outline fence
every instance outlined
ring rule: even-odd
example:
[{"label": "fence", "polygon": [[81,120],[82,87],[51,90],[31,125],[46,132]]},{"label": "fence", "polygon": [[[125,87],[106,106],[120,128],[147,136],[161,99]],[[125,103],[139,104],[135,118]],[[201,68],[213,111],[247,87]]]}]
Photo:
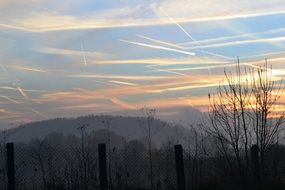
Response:
[{"label": "fence", "polygon": [[[164,150],[142,151],[134,149],[133,151],[111,149],[104,144],[99,144],[98,148],[90,147],[85,149],[77,148],[61,148],[41,147],[34,149],[28,146],[15,145],[12,143],[7,143],[4,151],[2,151],[0,169],[1,173],[1,189],[14,190],[89,190],[105,190],[109,189],[120,190],[156,190],[160,189],[169,190],[177,190],[194,189],[196,184],[202,183],[210,176],[215,176],[216,169],[211,169],[212,165],[208,159],[204,158],[198,159],[191,156],[190,152],[184,151],[182,145],[176,145]],[[252,163],[258,163],[258,152],[254,146],[252,152]],[[258,165],[252,164],[252,170],[253,174],[258,180]]]},{"label": "fence", "polygon": [[[176,189],[175,159],[174,150],[158,151],[151,152],[153,158],[150,160],[148,152],[127,152],[124,150],[107,150],[105,144],[99,144],[98,149],[89,150],[85,150],[73,148],[63,148],[39,149],[35,150],[29,147],[21,146],[18,147],[11,143],[6,144],[6,151],[1,155],[4,162],[1,163],[1,189],[6,189],[10,190],[19,189],[72,189],[77,190],[82,189],[86,190],[91,189],[159,189]],[[181,162],[182,154],[182,147],[178,146],[179,150],[176,154],[177,162],[177,174],[182,177],[183,173],[183,162]],[[152,175],[150,172],[152,169]]]}]

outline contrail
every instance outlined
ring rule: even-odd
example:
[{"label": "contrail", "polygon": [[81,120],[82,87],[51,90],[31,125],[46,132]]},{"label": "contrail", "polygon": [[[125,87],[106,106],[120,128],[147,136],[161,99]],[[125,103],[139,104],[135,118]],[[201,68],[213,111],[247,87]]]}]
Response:
[{"label": "contrail", "polygon": [[164,72],[174,74],[184,76],[188,76],[185,74],[181,73],[169,70],[163,69],[159,69],[154,66],[156,65],[148,65],[150,66],[145,66],[149,68],[150,68],[155,71]]},{"label": "contrail", "polygon": [[233,60],[233,58],[219,54],[207,51],[203,50],[195,50],[197,51],[205,54],[212,55],[214,56],[223,58],[229,60]]},{"label": "contrail", "polygon": [[[209,68],[207,67],[201,66],[199,67],[192,67],[180,68],[168,69],[164,69],[164,71],[174,72],[177,71],[183,71],[198,70],[205,70]],[[220,68],[230,67],[234,67],[237,65],[235,64],[223,64],[219,65],[209,66],[211,69]],[[250,63],[240,63],[240,66],[247,66],[254,67],[258,68],[258,67]]]},{"label": "contrail", "polygon": [[192,57],[167,58],[161,58],[157,57],[159,58],[140,59],[135,59],[115,60],[108,60],[96,61],[96,64],[140,64],[159,65],[168,65],[185,64],[189,65],[190,64],[199,64],[197,65],[203,64],[207,64],[205,63],[207,60],[208,64],[213,64],[228,63],[228,61],[221,60],[211,59],[208,57],[207,57],[204,59],[199,58],[197,57],[196,59]]},{"label": "contrail", "polygon": [[3,72],[7,74],[9,74],[5,67],[1,64],[0,65],[0,66]]},{"label": "contrail", "polygon": [[143,35],[137,35],[138,37],[149,40],[150,41],[155,42],[166,45],[170,46],[184,50],[186,50],[188,49],[184,47],[179,45],[163,41],[154,39]]},{"label": "contrail", "polygon": [[44,114],[42,113],[37,110],[33,109],[35,108],[30,108],[31,111],[42,117],[46,119],[49,118]]},{"label": "contrail", "polygon": [[9,101],[16,104],[21,104],[21,103],[7,96],[1,95],[0,96],[0,97]]},{"label": "contrail", "polygon": [[[156,42],[158,43],[167,45],[179,48],[183,50],[185,50],[189,49],[188,47],[184,47],[180,45],[172,44],[164,41],[158,40],[151,38],[141,35],[137,35],[140,37],[146,39],[150,41]],[[200,52],[204,54],[212,55],[216,57],[220,57],[224,59],[232,60],[233,58],[222,55],[216,53],[210,52],[203,50],[197,50],[195,51]],[[199,41],[198,43],[197,39],[196,41],[193,41],[193,42],[201,45]],[[190,35],[189,32],[188,34]],[[192,38],[194,39],[193,36]]]},{"label": "contrail", "polygon": [[[30,98],[29,98],[22,88],[18,85],[17,84],[16,88],[11,87],[1,86],[0,87],[1,88],[9,90],[16,90],[26,99],[30,101],[35,101]],[[19,102],[11,98],[6,96],[0,95],[0,97],[9,101],[12,103],[19,104],[23,105],[21,102]],[[47,116],[40,112],[32,108],[28,107],[24,105],[25,106],[38,115],[44,118],[48,118]],[[28,70],[31,71],[42,72],[42,70],[40,70],[32,68],[23,68],[18,67],[18,69]],[[11,76],[12,76],[5,68],[1,63],[0,66],[3,71]],[[19,80],[15,77],[18,82]],[[37,91],[35,90],[30,90],[33,91]]]},{"label": "contrail", "polygon": [[[205,45],[213,43],[221,43],[229,41],[236,41],[241,39],[250,37],[260,35],[269,34],[273,34],[280,33],[285,31],[285,28],[276,28],[278,29],[274,29],[261,32],[247,33],[238,35],[226,36],[214,38],[207,39],[201,40],[199,40],[199,43]],[[196,42],[191,41],[189,42],[178,43],[178,45],[183,45],[181,46],[188,45],[194,45],[192,44]]]},{"label": "contrail", "polygon": [[[5,86],[0,86],[0,89],[9,90],[19,91],[18,86],[17,88],[13,87]],[[37,92],[38,93],[49,92],[51,91],[45,90],[36,90],[30,89],[26,89],[23,91],[30,92]]]},{"label": "contrail", "polygon": [[122,101],[117,98],[110,98],[110,101],[113,102],[113,103],[118,105],[124,108],[129,109],[136,109],[136,107],[127,103]]},{"label": "contrail", "polygon": [[[115,21],[105,22],[100,22],[92,20],[91,21],[87,20],[79,20],[67,22],[62,22],[61,16],[57,18],[57,23],[51,22],[45,23],[40,23],[36,26],[26,26],[22,23],[12,25],[10,24],[6,24],[0,23],[0,27],[1,27],[25,31],[38,33],[51,31],[70,30],[86,29],[115,28],[119,28],[139,26],[147,26],[168,25],[172,23],[166,22],[161,23],[159,19],[145,19],[145,23],[140,19],[126,19],[126,21],[118,19],[114,22]],[[278,15],[284,15],[285,11],[283,10],[274,10],[270,11],[262,9],[257,11],[253,12],[240,13],[240,11],[236,11],[231,14],[223,14],[215,16],[205,16],[193,18],[186,17],[179,20],[179,23],[197,23],[213,21],[225,20],[229,20],[243,18],[251,18],[263,16]]]},{"label": "contrail", "polygon": [[[25,99],[30,100],[31,100],[26,94],[23,90],[18,84],[16,88],[12,87],[2,86],[0,86],[0,88],[8,90],[17,90]],[[1,63],[0,66],[1,67],[3,71],[12,76],[5,68]],[[13,102],[16,103],[16,102],[11,99],[9,100]],[[14,78],[18,81],[19,81],[16,77]],[[3,96],[0,97],[4,98]],[[6,99],[8,100],[7,97]]]},{"label": "contrail", "polygon": [[192,41],[196,41],[182,26],[171,17],[161,8],[159,7],[160,10],[163,14],[167,16],[169,20],[175,24],[189,37]]},{"label": "contrail", "polygon": [[42,69],[29,67],[24,67],[16,65],[10,65],[9,67],[24,71],[30,71],[35,72],[46,73],[47,71]]},{"label": "contrail", "polygon": [[[181,25],[172,18],[161,8],[159,8],[163,14],[167,16],[170,20],[180,28],[189,38],[200,46],[202,45],[186,31]],[[203,53],[204,54],[215,55],[213,56],[221,57],[225,59],[229,59],[232,60],[232,58],[222,55],[210,52],[203,50],[197,50]],[[211,73],[210,68],[208,68],[208,71],[210,75]],[[208,67],[210,66],[207,63]]]},{"label": "contrail", "polygon": [[115,80],[113,79],[120,80],[144,80],[142,81],[149,80],[156,80],[169,79],[169,77],[167,76],[157,76],[139,75],[132,76],[122,75],[105,75],[87,74],[74,74],[72,75],[67,75],[67,77],[82,78],[93,78],[98,79],[96,78],[105,79]]},{"label": "contrail", "polygon": [[16,88],[7,86],[0,86],[0,89],[9,90],[18,90]]},{"label": "contrail", "polygon": [[131,86],[135,86],[136,84],[128,82],[118,81],[114,80],[110,80],[112,81],[108,81],[110,82],[118,84],[127,85]]},{"label": "contrail", "polygon": [[194,84],[182,86],[172,87],[159,89],[149,90],[149,92],[156,93],[160,93],[172,91],[179,91],[184,90],[195,89],[199,88],[214,87],[220,84],[218,83],[220,82],[214,82],[206,84],[202,84],[192,85]]},{"label": "contrail", "polygon": [[[155,39],[142,35],[136,35],[139,37],[146,39],[150,41],[155,42],[166,45],[178,48],[183,50],[187,50],[188,49],[187,47],[183,47],[183,46],[167,42]],[[232,59],[232,58],[218,54],[202,50],[196,50],[196,51],[211,55],[218,57],[220,57],[226,59]],[[195,40],[194,43],[196,43],[200,44],[199,42],[192,37],[186,30],[182,28],[183,27],[177,23],[179,27],[183,29],[183,31],[186,32],[187,36],[191,36],[191,39],[191,40]]]},{"label": "contrail", "polygon": [[120,41],[128,43],[137,45],[141,46],[148,47],[156,49],[166,50],[169,51],[176,52],[188,55],[194,56],[195,54],[194,52],[190,52],[182,50],[172,49],[174,48],[169,48],[161,46],[154,45],[142,43],[136,42],[126,40],[122,40],[122,38]]},{"label": "contrail", "polygon": [[[199,42],[190,35],[182,26],[171,17],[161,8],[159,6],[160,11],[165,15],[169,18],[167,19],[169,19],[181,29],[191,40],[199,44]],[[211,74],[211,72],[210,67],[208,70],[209,74]],[[209,66],[207,63],[208,68]]]},{"label": "contrail", "polygon": [[81,42],[81,49],[84,63],[85,66],[87,66],[86,56],[85,53],[82,41]]},{"label": "contrail", "polygon": [[210,48],[221,47],[234,46],[246,44],[257,43],[266,43],[283,42],[285,41],[285,37],[274,37],[272,38],[258,38],[247,40],[232,41],[228,42],[220,43],[205,45],[200,45],[196,47],[190,48],[192,47],[187,48],[187,49],[204,48]]},{"label": "contrail", "polygon": [[23,90],[22,88],[18,86],[17,88],[20,94],[26,99],[30,101],[31,100]]},{"label": "contrail", "polygon": [[116,87],[118,86],[109,82],[102,81],[96,80],[94,80],[95,82],[107,85],[115,87]]}]

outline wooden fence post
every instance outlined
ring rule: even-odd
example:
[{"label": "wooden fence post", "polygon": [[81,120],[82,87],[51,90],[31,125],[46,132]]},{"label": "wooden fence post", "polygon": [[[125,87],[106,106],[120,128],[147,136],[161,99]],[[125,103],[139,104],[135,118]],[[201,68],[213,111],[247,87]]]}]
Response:
[{"label": "wooden fence post", "polygon": [[7,158],[7,179],[8,185],[7,183],[8,190],[15,190],[15,172],[14,155],[14,143],[8,143],[6,144]]},{"label": "wooden fence post", "polygon": [[175,156],[176,166],[177,182],[177,189],[179,190],[183,190],[187,189],[185,187],[185,178],[184,169],[183,154],[183,150],[182,145],[175,145]]},{"label": "wooden fence post", "polygon": [[256,145],[252,145],[251,150],[251,175],[254,183],[256,183],[256,184],[260,182],[260,178],[259,163],[259,158],[258,153],[259,155],[259,150],[258,145],[254,144]]},{"label": "wooden fence post", "polygon": [[99,172],[100,186],[101,190],[107,190],[108,188],[107,174],[107,170],[106,153],[106,145],[104,144],[100,144],[98,145],[99,159]]}]

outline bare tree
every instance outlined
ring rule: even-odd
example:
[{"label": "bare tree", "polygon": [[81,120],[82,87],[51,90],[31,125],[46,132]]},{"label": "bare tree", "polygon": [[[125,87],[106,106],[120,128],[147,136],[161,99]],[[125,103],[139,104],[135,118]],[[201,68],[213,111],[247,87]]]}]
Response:
[{"label": "bare tree", "polygon": [[255,136],[255,144],[257,144],[259,148],[260,153],[260,157],[262,176],[264,175],[264,162],[265,152],[268,147],[272,144],[276,142],[278,143],[278,135],[281,131],[281,127],[285,120],[284,115],[285,117],[284,111],[277,111],[279,104],[279,100],[283,93],[283,79],[278,79],[275,82],[272,77],[272,68],[267,66],[267,60],[265,60],[265,63],[262,67],[258,68],[256,73],[251,72],[252,88],[252,93],[253,101],[251,109],[253,114],[252,116],[253,124],[253,129]]},{"label": "bare tree", "polygon": [[156,110],[155,109],[145,108],[141,108],[141,113],[142,111],[143,117],[144,117],[142,121],[141,121],[146,132],[147,136],[148,152],[150,168],[150,179],[151,189],[154,189],[153,172],[153,166],[152,149],[152,138],[154,134],[153,127],[153,123],[155,119]]},{"label": "bare tree", "polygon": [[232,72],[224,71],[225,79],[218,87],[216,94],[209,94],[210,109],[209,115],[210,127],[205,128],[208,133],[217,140],[218,144],[217,148],[221,154],[225,157],[231,172],[234,173],[236,167],[241,175],[248,173],[249,157],[249,148],[253,143],[258,145],[260,152],[261,164],[264,164],[264,152],[269,144],[275,141],[281,125],[284,121],[284,113],[280,113],[276,114],[276,106],[281,95],[282,87],[282,80],[275,82],[272,75],[272,69],[267,67],[267,62],[263,65],[259,67],[249,68],[244,67],[243,71],[238,60],[234,75]]},{"label": "bare tree", "polygon": [[[112,118],[108,116],[106,116],[105,119],[104,119],[101,121],[105,128],[106,128],[107,132],[107,140],[108,156],[109,157],[108,164],[108,174],[110,189],[114,188],[113,187],[112,172],[112,165],[111,167],[112,161],[111,138],[111,126]],[[114,151],[114,148],[113,149]]]},{"label": "bare tree", "polygon": [[82,185],[82,189],[87,189],[88,187],[88,169],[89,165],[88,160],[89,162],[88,157],[89,159],[88,151],[86,151],[86,141],[87,143],[86,135],[87,135],[86,131],[89,125],[90,124],[79,124],[79,127],[77,129],[80,131],[81,135],[81,159],[82,163],[81,163],[83,167],[81,169],[81,177],[83,182]]}]

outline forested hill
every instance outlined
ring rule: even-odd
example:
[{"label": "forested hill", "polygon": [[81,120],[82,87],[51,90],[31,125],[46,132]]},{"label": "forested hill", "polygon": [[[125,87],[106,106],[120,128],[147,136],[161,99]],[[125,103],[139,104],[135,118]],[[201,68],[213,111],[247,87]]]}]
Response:
[{"label": "forested hill", "polygon": [[[7,140],[14,142],[27,142],[35,138],[42,138],[49,134],[53,132],[57,132],[61,133],[65,135],[70,134],[80,135],[79,127],[83,125],[87,124],[87,128],[86,131],[90,133],[96,131],[108,130],[108,126],[106,123],[107,120],[110,124],[110,129],[114,134],[131,139],[143,139],[147,134],[147,127],[145,122],[145,118],[135,117],[114,116],[106,115],[92,115],[88,116],[84,116],[76,118],[61,118],[49,120],[41,121],[23,125],[11,130],[6,131]],[[184,139],[191,134],[189,128],[185,128],[181,126],[173,126],[168,123],[158,119],[155,119],[151,125],[151,130],[153,138],[153,142],[157,145],[170,140],[175,141],[179,138],[180,140],[184,138]]]}]

